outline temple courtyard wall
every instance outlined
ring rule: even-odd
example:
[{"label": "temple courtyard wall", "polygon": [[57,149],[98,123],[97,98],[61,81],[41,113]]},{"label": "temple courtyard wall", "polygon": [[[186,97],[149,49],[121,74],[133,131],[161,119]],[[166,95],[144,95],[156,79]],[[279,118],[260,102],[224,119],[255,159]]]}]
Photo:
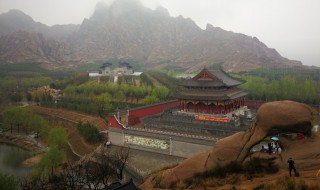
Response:
[{"label": "temple courtyard wall", "polygon": [[127,128],[127,129],[110,128],[108,132],[109,138],[113,145],[123,146],[145,151],[158,153],[180,157],[187,158],[197,153],[209,150],[212,150],[213,144],[219,139],[215,138],[209,137],[184,134],[144,129]]}]

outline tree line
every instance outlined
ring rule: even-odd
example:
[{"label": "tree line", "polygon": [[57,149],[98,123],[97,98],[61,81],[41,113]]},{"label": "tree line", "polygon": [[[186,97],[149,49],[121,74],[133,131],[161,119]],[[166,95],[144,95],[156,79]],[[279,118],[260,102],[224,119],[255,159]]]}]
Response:
[{"label": "tree line", "polygon": [[10,130],[11,134],[14,131],[21,133],[29,134],[30,132],[35,133],[44,137],[48,136],[49,123],[39,115],[33,113],[30,109],[21,107],[8,107],[2,111],[0,117],[0,118],[2,122],[2,128],[6,130]]},{"label": "tree line", "polygon": [[291,100],[305,103],[310,104],[318,104],[320,101],[320,81],[316,81],[311,79],[289,76],[289,75],[284,76],[277,79],[258,76],[240,75],[236,75],[236,77],[247,81],[239,87],[249,91],[248,99],[253,100],[275,101],[280,100]]},{"label": "tree line", "polygon": [[55,106],[74,110],[82,111],[86,113],[93,114],[98,114],[103,115],[110,112],[115,110],[119,104],[116,102],[124,102],[131,105],[136,104],[140,105],[160,102],[161,101],[166,100],[169,94],[169,89],[165,87],[157,87],[147,86],[143,84],[138,85],[124,84],[115,84],[110,82],[98,83],[94,81],[89,81],[79,85],[68,85],[63,91],[63,101],[57,103]]}]

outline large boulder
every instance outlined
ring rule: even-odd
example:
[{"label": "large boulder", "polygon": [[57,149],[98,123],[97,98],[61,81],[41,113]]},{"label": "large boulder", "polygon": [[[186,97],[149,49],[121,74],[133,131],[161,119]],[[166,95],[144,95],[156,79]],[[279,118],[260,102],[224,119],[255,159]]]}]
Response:
[{"label": "large boulder", "polygon": [[209,153],[209,151],[205,152],[202,152],[197,154],[192,157],[185,160],[175,167],[162,171],[155,173],[144,182],[140,187],[141,189],[150,190],[154,188],[152,187],[157,187],[159,186],[166,189],[170,189],[171,185],[175,183],[182,179],[186,179],[193,175],[197,173],[201,173],[205,171],[206,171],[205,164],[207,160]]},{"label": "large boulder", "polygon": [[296,102],[290,101],[276,101],[263,104],[259,109],[257,113],[256,120],[246,132],[241,132],[226,138],[222,139],[215,144],[213,149],[209,157],[207,164],[207,169],[214,167],[218,163],[222,165],[231,161],[236,161],[243,162],[251,148],[258,143],[263,140],[266,136],[271,135],[288,132],[300,132],[310,136],[311,132],[312,126],[311,122],[313,118],[312,113],[312,109],[308,106],[304,104]]},{"label": "large boulder", "polygon": [[[290,101],[277,101],[263,104],[259,109],[257,113],[256,120],[245,132],[240,132],[228,137],[222,139],[215,143],[212,151],[210,151],[199,154],[184,161],[177,166],[168,170],[163,171],[161,174],[162,181],[160,183],[162,187],[168,187],[170,184],[190,178],[195,174],[206,170],[210,170],[218,164],[223,165],[234,161],[243,162],[246,158],[252,147],[260,142],[269,135],[273,135],[281,133],[292,132],[299,132],[303,133],[307,136],[311,134],[312,125],[311,122],[313,118],[312,115],[312,109],[308,106],[301,103]],[[142,189],[150,189],[150,179],[143,184]],[[283,141],[284,148],[289,148],[289,144],[287,141]]]}]

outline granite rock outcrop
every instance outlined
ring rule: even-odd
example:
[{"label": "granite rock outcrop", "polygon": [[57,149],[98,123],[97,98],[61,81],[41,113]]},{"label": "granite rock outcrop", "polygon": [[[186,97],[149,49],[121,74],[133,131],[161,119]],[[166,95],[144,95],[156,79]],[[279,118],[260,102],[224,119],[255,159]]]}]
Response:
[{"label": "granite rock outcrop", "polygon": [[[197,174],[211,169],[218,165],[222,166],[231,162],[236,161],[242,163],[250,156],[261,156],[259,152],[253,154],[249,154],[251,149],[254,145],[259,144],[265,137],[272,135],[280,135],[286,133],[301,133],[305,134],[307,138],[299,141],[299,142],[285,138],[281,138],[280,141],[285,151],[281,155],[281,159],[278,155],[274,157],[279,158],[275,161],[279,164],[283,164],[283,160],[287,159],[293,155],[295,155],[301,159],[314,159],[318,157],[320,152],[314,151],[311,144],[320,143],[319,134],[311,136],[312,122],[313,119],[312,110],[309,106],[301,103],[290,101],[277,101],[263,104],[259,109],[257,113],[257,119],[246,131],[237,133],[231,136],[222,139],[215,143],[212,150],[210,151],[200,153],[182,162],[178,166],[153,174],[156,176],[161,176],[161,180],[157,183],[160,187],[170,187],[170,184],[174,184],[180,181],[183,181]],[[149,189],[153,187],[154,181],[154,176],[150,176],[141,186],[142,189]],[[306,144],[311,145],[304,153],[299,153],[296,148],[302,145],[306,146]]]}]

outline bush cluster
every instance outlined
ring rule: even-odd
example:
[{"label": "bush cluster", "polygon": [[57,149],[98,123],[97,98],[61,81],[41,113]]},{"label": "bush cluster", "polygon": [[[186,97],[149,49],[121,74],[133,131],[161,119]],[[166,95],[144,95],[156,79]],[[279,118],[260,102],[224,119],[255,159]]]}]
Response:
[{"label": "bush cluster", "polygon": [[219,165],[218,165],[211,170],[209,170],[203,173],[197,174],[196,173],[195,177],[206,178],[215,177],[219,178],[223,178],[229,175],[234,174],[243,174],[251,176],[255,174],[270,174],[278,172],[279,169],[277,165],[274,164],[274,159],[254,158],[242,164],[240,163],[235,161],[231,162],[228,164],[223,166]]},{"label": "bush cluster", "polygon": [[256,186],[258,187],[253,188],[253,190],[270,190],[279,189],[298,190],[320,190],[320,186],[318,184],[314,183],[315,184],[310,184],[306,183],[306,181],[299,179],[289,178],[291,177],[286,176],[286,177],[278,179],[275,183],[267,184],[263,184]]},{"label": "bush cluster", "polygon": [[77,128],[82,136],[84,137],[87,142],[91,143],[95,143],[100,142],[102,141],[102,137],[98,130],[91,124],[87,123],[85,124],[79,123],[77,126]]}]

